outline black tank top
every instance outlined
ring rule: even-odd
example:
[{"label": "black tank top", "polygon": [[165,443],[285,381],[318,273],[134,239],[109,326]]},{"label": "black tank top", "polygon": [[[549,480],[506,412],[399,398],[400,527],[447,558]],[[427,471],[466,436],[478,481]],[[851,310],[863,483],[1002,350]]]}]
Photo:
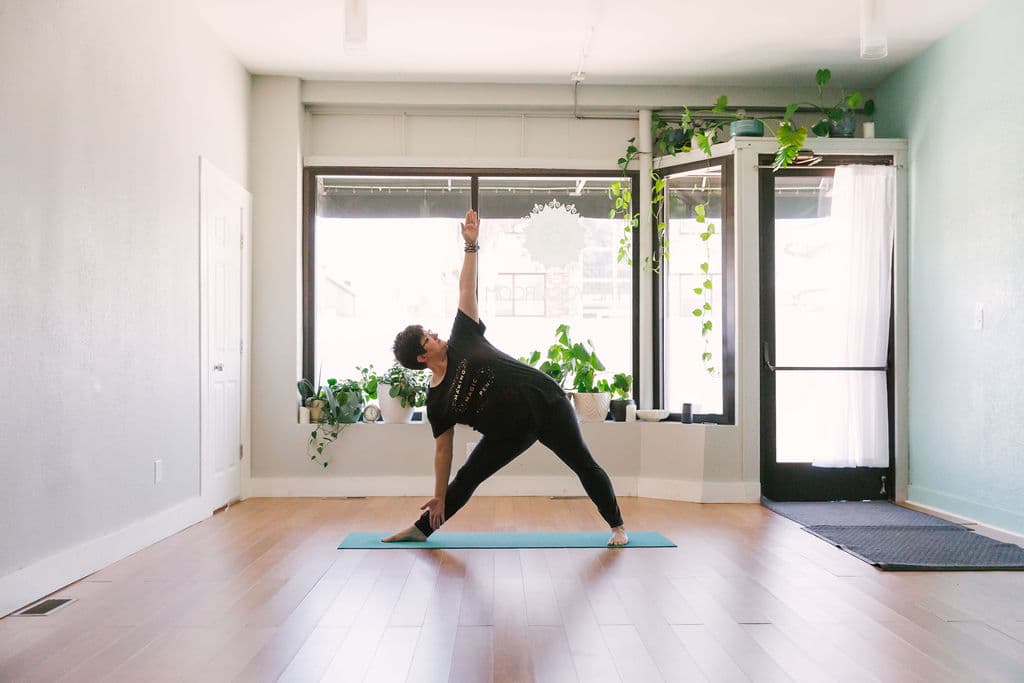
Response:
[{"label": "black tank top", "polygon": [[552,378],[498,350],[484,336],[486,327],[459,310],[454,321],[447,349],[448,364],[445,376],[439,385],[429,388],[426,401],[427,415],[435,439],[456,424],[465,424],[485,435],[513,434],[536,428],[545,422],[554,401],[566,400],[565,392]]}]

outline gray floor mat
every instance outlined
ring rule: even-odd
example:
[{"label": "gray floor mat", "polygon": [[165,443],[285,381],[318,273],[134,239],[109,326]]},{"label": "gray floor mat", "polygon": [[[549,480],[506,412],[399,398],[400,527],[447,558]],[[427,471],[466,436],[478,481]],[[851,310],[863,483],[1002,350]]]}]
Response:
[{"label": "gray floor mat", "polygon": [[924,513],[899,506],[886,501],[787,502],[778,502],[762,499],[764,505],[775,512],[804,526],[828,525],[833,526],[933,526],[963,528],[961,525]]},{"label": "gray floor mat", "polygon": [[886,570],[1024,570],[1024,549],[1016,545],[997,541],[959,526],[849,526],[817,525],[804,527],[807,531],[839,547],[862,560]]}]

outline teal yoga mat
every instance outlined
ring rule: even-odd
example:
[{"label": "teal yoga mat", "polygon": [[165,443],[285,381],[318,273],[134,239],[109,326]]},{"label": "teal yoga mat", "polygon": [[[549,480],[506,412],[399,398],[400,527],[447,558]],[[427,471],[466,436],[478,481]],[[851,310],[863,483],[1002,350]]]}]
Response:
[{"label": "teal yoga mat", "polygon": [[[383,532],[355,532],[348,535],[337,548],[342,549],[476,548],[562,548],[607,547],[610,531],[594,532],[435,532],[427,541],[384,543],[379,539],[390,534]],[[659,532],[645,531],[628,531],[629,543],[624,548],[641,547],[677,547]]]}]

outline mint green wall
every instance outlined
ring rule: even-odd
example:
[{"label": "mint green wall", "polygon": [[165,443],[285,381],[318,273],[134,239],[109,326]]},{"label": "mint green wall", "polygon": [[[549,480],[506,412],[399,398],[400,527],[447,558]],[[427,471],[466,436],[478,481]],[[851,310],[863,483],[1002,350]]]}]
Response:
[{"label": "mint green wall", "polygon": [[[1009,530],[1024,532],[1024,49],[1019,31],[1024,24],[1024,1],[994,0],[987,8],[933,46],[924,55],[886,80],[876,92],[878,136],[909,139],[910,217],[910,485],[909,499]],[[984,304],[984,328],[974,329],[975,305]]]}]

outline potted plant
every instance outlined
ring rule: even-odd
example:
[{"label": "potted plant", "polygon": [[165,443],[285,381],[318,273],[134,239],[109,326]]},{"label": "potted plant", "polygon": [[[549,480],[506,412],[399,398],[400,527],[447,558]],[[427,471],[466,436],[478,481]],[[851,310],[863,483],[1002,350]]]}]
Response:
[{"label": "potted plant", "polygon": [[541,353],[536,351],[520,360],[539,369],[549,375],[565,389],[571,389],[574,406],[581,421],[586,422],[603,422],[608,414],[610,399],[610,386],[607,380],[597,378],[598,373],[605,372],[605,367],[598,357],[590,340],[583,342],[573,342],[569,335],[569,325],[563,324],[556,329],[556,342],[549,347],[546,357],[542,360]]},{"label": "potted plant", "polygon": [[588,350],[591,358],[579,360],[573,382],[572,400],[578,416],[581,422],[602,422],[606,420],[609,410],[611,397],[607,380],[603,379],[596,379],[596,372],[600,371],[605,369],[590,346]]},{"label": "potted plant", "polygon": [[819,102],[815,106],[822,116],[810,129],[819,137],[853,138],[856,130],[857,121],[855,111],[863,105],[863,112],[866,117],[871,117],[874,112],[874,100],[863,101],[862,94],[856,91],[848,93],[840,89],[840,100],[831,106],[825,105],[824,90],[831,79],[831,71],[825,67],[817,71],[815,78],[819,95]]},{"label": "potted plant", "polygon": [[[306,408],[309,412],[309,422],[319,422],[322,411],[326,403],[323,399],[319,398],[321,391],[319,380],[316,386],[308,378],[302,378],[297,382],[297,387],[300,397],[300,406]],[[316,417],[314,420],[314,410]]]},{"label": "potted plant", "polygon": [[363,420],[369,422],[375,422],[380,416],[379,401],[377,405],[368,404],[372,400],[378,400],[378,388],[379,376],[375,373],[373,364],[370,364],[366,367],[357,366],[360,376],[359,383],[368,405],[372,410],[368,411],[364,410]]},{"label": "potted plant", "polygon": [[337,439],[345,426],[357,422],[362,412],[365,403],[362,388],[357,380],[337,380],[331,377],[325,384],[315,388],[310,380],[304,378],[298,381],[298,389],[303,402],[310,407],[310,421],[316,425],[311,432],[307,445],[307,454],[313,462],[319,460],[324,468],[328,467],[328,461],[323,457],[325,448]]},{"label": "potted plant", "polygon": [[[728,128],[730,136],[763,136],[767,129],[776,139],[779,147],[775,161],[777,169],[788,166],[795,158],[806,138],[806,128],[793,128],[791,118],[800,105],[792,104],[787,107],[781,119],[752,117],[743,109],[730,110],[727,95],[721,95],[709,110],[694,110],[684,107],[678,121],[670,120],[656,113],[652,114],[652,136],[655,152],[659,155],[669,155],[698,149],[711,156],[711,146],[719,140],[723,131]],[[635,146],[635,138],[630,138],[625,155],[617,160],[624,173],[628,166],[638,155],[639,151]]]},{"label": "potted plant", "polygon": [[425,405],[428,381],[425,371],[407,369],[396,363],[387,371],[376,378],[376,391],[383,419],[387,423],[403,423],[410,422],[415,408]]},{"label": "potted plant", "polygon": [[626,418],[627,406],[634,403],[630,396],[630,392],[632,385],[632,376],[624,373],[616,373],[608,385],[613,397],[610,403],[610,408],[613,420],[617,422],[624,422]]}]

